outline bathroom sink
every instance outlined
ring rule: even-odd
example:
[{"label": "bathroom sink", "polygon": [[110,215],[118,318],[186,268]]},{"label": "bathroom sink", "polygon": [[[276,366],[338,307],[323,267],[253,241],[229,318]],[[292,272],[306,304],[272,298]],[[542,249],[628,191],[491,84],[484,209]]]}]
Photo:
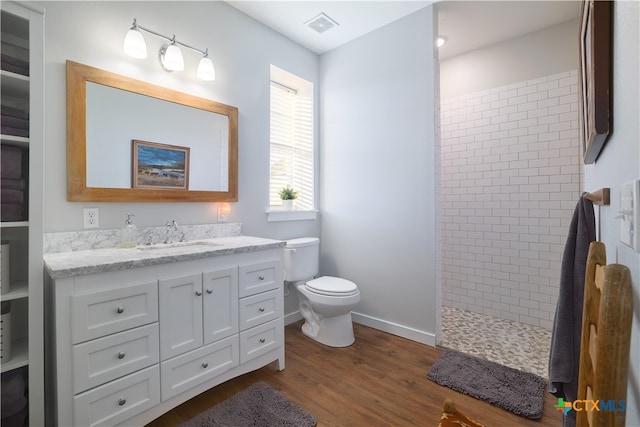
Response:
[{"label": "bathroom sink", "polygon": [[138,245],[136,249],[143,250],[153,250],[175,248],[181,247],[202,246],[208,246],[212,247],[219,246],[224,246],[221,244],[208,241],[185,241],[183,242],[161,243],[157,244],[145,245]]}]

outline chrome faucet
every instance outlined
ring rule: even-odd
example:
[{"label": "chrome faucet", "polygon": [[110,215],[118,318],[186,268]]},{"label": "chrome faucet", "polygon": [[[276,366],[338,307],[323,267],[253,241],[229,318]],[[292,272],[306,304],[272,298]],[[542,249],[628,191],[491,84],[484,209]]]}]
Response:
[{"label": "chrome faucet", "polygon": [[178,228],[178,223],[174,220],[169,220],[171,221],[167,221],[165,225],[166,229],[166,235],[165,244],[172,243],[172,236],[173,232],[177,232]]}]

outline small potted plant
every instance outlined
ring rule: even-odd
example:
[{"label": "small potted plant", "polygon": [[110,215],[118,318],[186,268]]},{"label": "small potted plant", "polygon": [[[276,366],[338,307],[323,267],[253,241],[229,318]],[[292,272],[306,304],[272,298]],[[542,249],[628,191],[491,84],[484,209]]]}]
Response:
[{"label": "small potted plant", "polygon": [[293,201],[298,197],[298,193],[294,189],[287,185],[286,187],[279,191],[280,198],[283,200],[283,206],[285,210],[293,210]]}]

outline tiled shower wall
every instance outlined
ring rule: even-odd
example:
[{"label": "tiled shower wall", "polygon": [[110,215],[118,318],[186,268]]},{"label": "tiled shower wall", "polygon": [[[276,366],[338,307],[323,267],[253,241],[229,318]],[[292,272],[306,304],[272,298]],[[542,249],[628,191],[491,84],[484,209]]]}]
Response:
[{"label": "tiled shower wall", "polygon": [[441,101],[441,196],[443,305],[548,328],[552,327],[558,290],[562,254],[571,217],[582,188],[582,172],[579,136],[577,70],[500,87],[447,100]]}]

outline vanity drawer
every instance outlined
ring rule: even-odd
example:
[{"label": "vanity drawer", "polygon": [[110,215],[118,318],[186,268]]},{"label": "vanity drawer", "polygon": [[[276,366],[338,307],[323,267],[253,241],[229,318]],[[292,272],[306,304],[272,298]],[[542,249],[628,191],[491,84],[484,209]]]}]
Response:
[{"label": "vanity drawer", "polygon": [[73,426],[117,425],[138,414],[143,412],[160,403],[160,381],[158,364],[78,395],[73,398]]},{"label": "vanity drawer", "polygon": [[284,332],[280,320],[274,320],[267,323],[240,333],[240,363],[245,363],[276,348],[280,345],[284,345]]},{"label": "vanity drawer", "polygon": [[274,290],[243,298],[239,300],[239,310],[240,330],[243,331],[279,317],[282,312],[281,295],[281,289]]},{"label": "vanity drawer", "polygon": [[240,265],[239,268],[239,295],[241,298],[281,287],[282,283],[276,281],[278,269],[280,265],[280,260],[274,260],[261,263]]},{"label": "vanity drawer", "polygon": [[157,281],[147,283],[133,286],[86,294],[71,296],[71,317],[72,343],[78,343],[158,321],[158,290]]},{"label": "vanity drawer", "polygon": [[149,366],[159,363],[159,332],[158,323],[148,325],[94,340],[73,346],[73,374],[74,394],[78,393]]},{"label": "vanity drawer", "polygon": [[162,401],[167,400],[201,383],[211,379],[239,365],[239,344],[237,334],[185,354],[178,356],[161,363],[162,387]]}]

